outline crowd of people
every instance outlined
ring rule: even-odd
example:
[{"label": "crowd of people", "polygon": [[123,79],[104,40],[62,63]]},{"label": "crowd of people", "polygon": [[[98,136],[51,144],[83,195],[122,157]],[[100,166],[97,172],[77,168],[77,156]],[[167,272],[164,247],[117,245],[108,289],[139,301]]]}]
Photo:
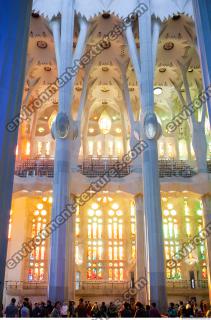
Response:
[{"label": "crowd of people", "polygon": [[178,304],[170,303],[170,304],[166,313],[161,315],[155,303],[145,306],[140,302],[125,302],[118,306],[112,302],[108,305],[103,301],[99,306],[97,302],[93,303],[89,301],[84,301],[81,297],[77,306],[74,301],[69,301],[68,304],[58,301],[53,305],[50,300],[32,305],[31,301],[25,297],[22,303],[18,302],[16,305],[16,299],[12,298],[10,303],[3,312],[6,317],[14,317],[27,318],[31,317],[36,318],[41,318],[50,317],[54,318],[67,317],[84,318],[88,317],[95,318],[137,318],[142,318],[177,317],[186,318],[203,317],[207,318],[211,317],[211,309],[209,308],[207,303],[201,302],[199,306],[194,299],[184,304],[182,300]]}]

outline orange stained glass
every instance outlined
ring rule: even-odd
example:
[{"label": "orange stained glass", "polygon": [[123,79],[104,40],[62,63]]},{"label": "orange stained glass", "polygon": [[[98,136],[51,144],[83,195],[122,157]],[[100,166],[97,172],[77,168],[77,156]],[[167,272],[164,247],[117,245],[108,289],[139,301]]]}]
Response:
[{"label": "orange stained glass", "polygon": [[119,238],[117,236],[117,222],[114,222],[113,224],[114,238],[115,239]]},{"label": "orange stained glass", "polygon": [[117,281],[119,280],[119,277],[118,270],[119,272],[118,268],[114,268],[114,280]]},{"label": "orange stained glass", "polygon": [[98,224],[98,239],[102,239],[102,224]]},{"label": "orange stained glass", "polygon": [[42,246],[41,249],[41,260],[44,260],[45,258],[45,246]]},{"label": "orange stained glass", "polygon": [[118,228],[119,226],[119,239],[122,239],[123,235],[123,225],[121,224],[119,224]]},{"label": "orange stained glass", "polygon": [[118,260],[118,248],[116,246],[112,249],[114,249],[114,260]]},{"label": "orange stained glass", "polygon": [[98,259],[101,260],[102,260],[103,250],[103,248],[102,247],[98,247]]},{"label": "orange stained glass", "polygon": [[113,259],[112,252],[112,247],[110,247],[108,248],[109,254],[109,260],[112,260]]},{"label": "orange stained glass", "polygon": [[108,224],[108,238],[111,239],[112,239],[112,224]]},{"label": "orange stained glass", "polygon": [[112,278],[113,273],[113,269],[111,268],[109,268],[109,281],[110,281],[114,280],[112,279],[113,277]]},{"label": "orange stained glass", "polygon": [[123,248],[121,245],[119,248],[119,259],[122,260],[123,260]]},{"label": "orange stained glass", "polygon": [[121,268],[118,270],[120,271],[120,275],[119,280],[122,281],[124,280],[124,270],[125,269]]},{"label": "orange stained glass", "polygon": [[91,239],[92,237],[92,228],[91,224],[88,224],[88,239]]}]

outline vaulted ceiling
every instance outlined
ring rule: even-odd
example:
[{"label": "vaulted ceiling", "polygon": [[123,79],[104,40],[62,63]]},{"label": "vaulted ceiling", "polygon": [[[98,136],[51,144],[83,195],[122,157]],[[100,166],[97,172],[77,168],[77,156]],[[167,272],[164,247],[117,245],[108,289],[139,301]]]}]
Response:
[{"label": "vaulted ceiling", "polygon": [[[77,76],[76,83],[74,88],[73,117],[76,118],[80,100],[85,72],[89,72],[88,84],[85,110],[90,107],[90,113],[89,117],[95,127],[102,111],[106,109],[111,116],[119,119],[124,112],[126,116],[126,107],[124,99],[121,72],[119,65],[127,66],[127,77],[132,105],[135,118],[137,118],[139,114],[141,106],[139,96],[138,84],[133,67],[129,58],[127,43],[125,38],[122,34],[106,49],[93,60],[89,70],[80,70]],[[163,21],[158,47],[154,86],[162,89],[160,95],[155,95],[155,101],[156,111],[162,121],[171,117],[173,113],[172,109],[176,93],[171,81],[179,82],[181,78],[178,66],[178,60],[183,62],[188,60],[191,56],[191,62],[189,70],[189,77],[190,83],[193,87],[195,79],[201,80],[200,65],[198,55],[196,49],[196,38],[193,20],[189,16],[181,14]],[[54,47],[53,36],[48,24],[48,20],[36,13],[33,13],[31,19],[28,50],[28,59],[26,75],[25,92],[25,97],[31,84],[36,83],[32,88],[31,93],[31,99],[33,99],[46,88],[49,84],[53,83],[58,75]],[[114,25],[119,23],[119,18],[111,14],[103,14],[94,17],[91,21],[89,35],[87,42],[86,51],[92,45],[101,39],[107,33],[112,29]],[[40,109],[37,120],[37,135],[45,135],[49,133],[49,119],[52,114],[58,107],[58,93]],[[134,25],[134,32],[137,48],[139,48],[138,30],[138,26]],[[74,47],[77,41],[78,31],[77,17],[75,30]],[[129,122],[126,126],[129,131]],[[40,127],[45,130],[39,130]]]}]

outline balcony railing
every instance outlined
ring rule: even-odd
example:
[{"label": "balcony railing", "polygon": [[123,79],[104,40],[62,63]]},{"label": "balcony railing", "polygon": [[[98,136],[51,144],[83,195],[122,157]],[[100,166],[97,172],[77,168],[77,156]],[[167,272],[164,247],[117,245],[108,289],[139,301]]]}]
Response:
[{"label": "balcony railing", "polygon": [[[15,175],[26,178],[27,177],[32,177],[36,176],[41,177],[47,177],[52,178],[54,175],[54,159],[42,159],[36,159],[20,160],[16,161],[15,170]],[[78,166],[78,171],[82,174],[90,178],[102,176],[109,173],[109,169],[118,168],[118,164],[122,161],[116,158],[91,158],[82,161]],[[175,177],[179,177],[188,178],[192,177],[197,173],[195,169],[187,162],[182,160],[158,160],[159,168],[159,172],[160,178]],[[117,177],[121,178],[128,175],[134,171],[134,166],[127,165],[122,169],[118,171]],[[211,173],[211,161],[208,161],[208,172]]]},{"label": "balcony railing", "polygon": [[159,173],[161,178],[168,177],[180,177],[189,178],[195,175],[196,173],[192,167],[185,161],[181,160],[159,160]]},{"label": "balcony railing", "polygon": [[117,158],[106,158],[101,157],[97,158],[92,158],[84,160],[83,160],[81,165],[79,165],[79,171],[84,175],[91,178],[92,177],[97,177],[104,176],[105,174],[109,176],[109,170],[115,168],[118,173],[117,173],[116,177],[120,178],[129,175],[131,172],[131,167],[128,165],[124,166],[124,168],[120,170],[118,170],[118,165],[122,162]]},{"label": "balcony railing", "polygon": [[208,287],[208,280],[174,280],[167,280],[166,282],[166,286],[172,288],[190,289],[188,288],[196,289],[207,289]]},{"label": "balcony railing", "polygon": [[[75,284],[76,290],[87,290],[85,291],[94,290],[112,290],[110,291],[116,290],[114,291],[121,290],[126,290],[130,288],[131,286],[131,282],[127,281],[119,281],[114,282],[106,281],[76,281]],[[170,288],[191,289],[189,288],[196,289],[207,289],[208,287],[208,280],[197,280],[193,281],[187,280],[171,280],[167,279],[166,284],[167,287]],[[39,281],[41,282],[34,282],[14,281],[6,281],[5,284],[5,288],[6,290],[11,289],[21,289],[25,290],[38,289],[46,289],[48,284],[45,282]]]},{"label": "balcony railing", "polygon": [[27,177],[39,176],[40,177],[47,177],[52,178],[54,175],[54,160],[52,159],[27,159],[29,160],[24,160],[16,161],[15,168],[15,175],[26,178]]}]

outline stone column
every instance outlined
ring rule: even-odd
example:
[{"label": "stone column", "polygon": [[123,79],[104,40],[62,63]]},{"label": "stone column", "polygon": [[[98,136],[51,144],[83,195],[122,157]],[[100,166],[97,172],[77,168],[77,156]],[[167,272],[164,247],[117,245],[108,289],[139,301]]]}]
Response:
[{"label": "stone column", "polygon": [[0,304],[2,301],[6,258],[7,250],[8,230],[13,184],[15,157],[15,152],[17,141],[18,128],[11,122],[13,118],[18,117],[20,112],[24,82],[26,56],[30,18],[32,4],[32,0],[23,0],[20,5],[20,1],[9,0],[1,3],[0,18],[0,96],[1,106],[0,129],[0,216],[0,300]]},{"label": "stone column", "polygon": [[[203,77],[204,87],[206,88],[211,85],[211,4],[210,0],[192,0],[193,7],[195,19],[195,24],[197,36],[197,44],[200,57],[202,71]],[[207,103],[208,105],[208,110],[210,122],[211,125],[211,99],[208,99]]]},{"label": "stone column", "polygon": [[[203,211],[204,213],[203,218],[204,222],[204,226],[206,226],[211,223],[211,195],[207,194],[202,197],[203,207]],[[211,236],[209,235],[206,240],[205,242],[206,244],[206,256],[207,260],[208,276],[208,280],[209,298],[211,303]],[[211,228],[208,229],[211,230]]]},{"label": "stone column", "polygon": [[[156,136],[150,139],[143,133],[143,137],[149,146],[144,152],[142,156],[143,183],[144,191],[144,209],[147,232],[146,236],[147,240],[147,256],[150,302],[156,302],[159,308],[162,312],[166,311],[167,305],[165,276],[164,253],[163,236],[162,217],[160,197],[160,186],[158,168],[158,159],[157,140]],[[154,68],[157,48],[155,45],[158,41],[159,37],[158,26],[157,22],[152,21],[150,6],[152,1],[146,0],[142,1],[150,8],[139,18],[140,61],[141,65],[141,72],[140,93],[142,108],[142,123],[144,127],[144,121],[147,114],[154,114]]]},{"label": "stone column", "polygon": [[[50,262],[48,296],[53,301],[59,300],[64,301],[68,291],[68,285],[67,280],[68,266],[66,258],[67,252],[66,244],[67,240],[67,231],[70,224],[66,223],[59,226],[59,228],[51,235],[51,249]],[[71,142],[68,134],[63,140],[61,137],[56,137],[56,145],[54,165],[53,199],[52,218],[53,219],[65,209],[65,205],[69,203],[70,199],[70,158],[71,160],[70,150]],[[61,26],[61,35],[56,37],[54,31],[54,36],[58,69],[58,75],[62,75],[66,70],[66,68],[72,66],[73,58],[73,41],[74,19],[74,1],[69,0],[62,3]],[[71,78],[66,82],[64,86],[59,89],[59,115],[63,114],[68,119],[70,119],[70,108],[72,93],[72,83]]]},{"label": "stone column", "polygon": [[[77,68],[74,62],[80,60],[86,43],[86,39],[88,28],[88,24],[84,19],[80,19],[80,30],[77,45],[73,54],[74,12],[75,0],[67,0],[62,2],[61,18],[53,19],[51,23],[54,36],[59,75],[62,84],[59,89],[59,110],[56,121],[55,129],[56,145],[54,165],[54,174],[53,197],[54,199],[52,211],[52,219],[55,219],[65,208],[70,201],[71,160],[71,154],[72,142],[74,135],[74,123],[71,115],[71,111],[73,96],[73,91],[75,79],[77,72]],[[72,233],[71,229],[73,226],[72,217],[69,221],[59,226],[57,230],[52,233],[51,242],[50,270],[49,273],[49,298],[53,301],[59,300],[63,301],[66,300],[69,294],[69,286],[74,287],[74,283],[68,283],[67,278],[72,267],[69,264],[69,254],[67,246],[67,237]],[[65,132],[64,136],[61,136],[61,131]],[[66,72],[74,67],[74,70]],[[59,126],[63,130],[59,131]],[[73,291],[70,296],[74,295]]]},{"label": "stone column", "polygon": [[[143,209],[143,195],[139,194],[135,196],[136,218],[136,281],[137,281],[141,278],[146,278],[147,274],[146,269],[147,271],[146,265],[147,261],[146,260],[146,255],[145,249],[146,247],[145,230],[144,207]],[[149,304],[148,297],[148,290],[147,286],[137,291],[137,300],[141,301],[141,303],[145,304]]]}]

